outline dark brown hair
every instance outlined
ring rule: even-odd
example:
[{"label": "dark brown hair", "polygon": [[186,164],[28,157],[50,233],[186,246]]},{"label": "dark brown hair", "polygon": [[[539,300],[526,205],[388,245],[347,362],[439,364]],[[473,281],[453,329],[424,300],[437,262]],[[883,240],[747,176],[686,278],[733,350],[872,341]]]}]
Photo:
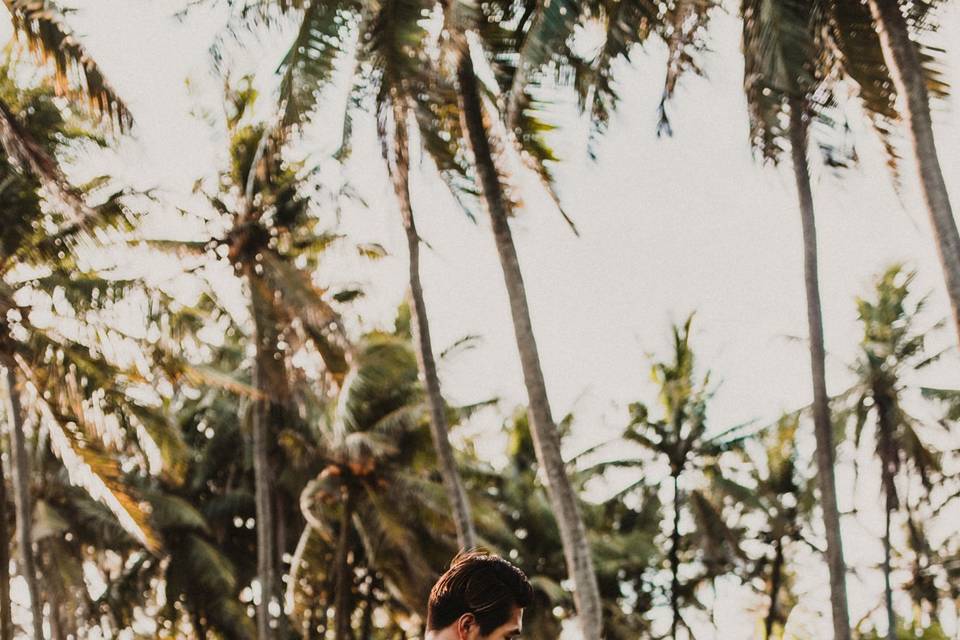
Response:
[{"label": "dark brown hair", "polygon": [[458,554],[453,560],[450,567],[439,579],[431,590],[427,615],[427,630],[439,630],[448,627],[465,614],[470,613],[476,618],[482,635],[487,635],[508,621],[514,607],[524,608],[532,604],[533,590],[525,574],[517,567],[497,556],[483,551],[472,551]]}]

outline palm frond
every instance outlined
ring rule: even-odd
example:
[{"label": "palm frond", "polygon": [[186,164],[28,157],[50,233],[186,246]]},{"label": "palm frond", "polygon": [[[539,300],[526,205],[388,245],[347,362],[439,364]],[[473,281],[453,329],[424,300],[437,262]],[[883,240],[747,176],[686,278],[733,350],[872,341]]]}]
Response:
[{"label": "palm frond", "polygon": [[827,27],[823,30],[824,56],[842,77],[855,83],[858,97],[866,115],[878,136],[886,154],[888,166],[895,176],[899,176],[900,157],[895,129],[899,116],[896,107],[896,91],[884,58],[879,38],[868,5],[859,3],[836,0],[825,3]]},{"label": "palm frond", "polygon": [[[546,67],[552,63],[564,62],[569,55],[567,44],[572,37],[581,9],[581,4],[572,0],[540,0],[536,4],[532,17],[528,21],[529,26],[525,32],[513,35],[519,42],[515,64],[506,70],[510,77],[510,87],[506,94],[505,123],[509,131],[517,132],[523,116],[533,102],[539,79],[547,72]],[[507,64],[501,63],[501,73]]]},{"label": "palm frond", "polygon": [[813,12],[813,5],[802,0],[744,0],[741,6],[743,22],[744,86],[749,112],[751,145],[764,160],[776,162],[784,150],[789,133],[785,111],[790,98],[807,99],[816,86],[817,51],[813,35],[816,17]]},{"label": "palm frond", "polygon": [[165,531],[177,529],[184,530],[190,530],[205,533],[209,531],[207,523],[203,515],[187,500],[179,496],[162,491],[153,490],[144,492],[144,496],[151,506],[151,520],[158,529]]},{"label": "palm frond", "polygon": [[157,552],[160,548],[159,538],[151,525],[140,498],[129,485],[118,460],[86,437],[77,426],[76,420],[82,421],[84,416],[76,415],[72,420],[61,414],[45,397],[44,388],[38,386],[30,368],[18,357],[20,373],[35,386],[35,400],[44,424],[49,429],[52,450],[63,462],[69,474],[71,482],[86,489],[92,497],[104,503],[111,511],[126,531],[150,551]]},{"label": "palm frond", "polygon": [[707,49],[705,33],[713,10],[719,5],[713,0],[677,0],[670,4],[666,13],[657,23],[658,31],[667,44],[668,58],[663,93],[659,109],[658,135],[672,135],[672,130],[666,110],[666,104],[673,97],[681,77],[691,72],[700,75],[704,74],[700,58]]},{"label": "palm frond", "polygon": [[591,123],[590,154],[595,158],[595,143],[598,137],[606,131],[612,114],[620,100],[615,84],[615,70],[620,62],[628,62],[633,48],[644,42],[659,20],[660,11],[657,5],[649,0],[621,0],[614,2],[603,2],[595,12],[604,34],[603,45],[591,56],[574,58],[574,84],[579,100],[581,110],[588,113]]},{"label": "palm frond", "polygon": [[415,97],[413,109],[420,135],[421,145],[425,152],[424,157],[429,158],[434,162],[440,177],[467,216],[473,221],[477,220],[478,202],[480,191],[472,165],[467,158],[465,137],[461,127],[457,94],[454,87],[438,78],[421,88]]},{"label": "palm frond", "polygon": [[353,356],[351,343],[345,336],[340,316],[323,297],[323,292],[312,281],[311,275],[273,253],[265,250],[262,254],[263,280],[268,286],[263,292],[256,286],[251,294],[263,297],[284,309],[290,318],[299,320],[322,357],[330,373],[335,379],[342,380]]},{"label": "palm frond", "polygon": [[175,552],[171,554],[170,565],[166,573],[168,594],[176,601],[180,593],[190,593],[203,594],[204,599],[214,600],[224,598],[232,598],[236,585],[235,571],[229,559],[219,551],[216,547],[199,535],[190,533],[182,537]]},{"label": "palm frond", "polygon": [[57,92],[76,101],[85,101],[95,113],[115,124],[123,131],[132,126],[132,117],[126,105],[110,85],[99,67],[66,24],[60,11],[50,0],[3,0],[10,13],[15,31],[42,63],[50,63],[54,67]]},{"label": "palm frond", "polygon": [[63,175],[56,159],[46,151],[26,130],[10,111],[7,105],[0,101],[0,141],[7,156],[37,178],[53,199],[53,203],[76,223],[95,218],[96,214],[90,207],[86,205],[76,190],[71,186]]},{"label": "palm frond", "polygon": [[280,102],[282,110],[281,121],[284,128],[300,124],[313,113],[322,90],[331,82],[338,60],[345,54],[352,33],[355,29],[355,13],[360,5],[354,0],[340,0],[331,2],[312,2],[307,4],[302,16],[299,31],[277,71],[281,75]]}]

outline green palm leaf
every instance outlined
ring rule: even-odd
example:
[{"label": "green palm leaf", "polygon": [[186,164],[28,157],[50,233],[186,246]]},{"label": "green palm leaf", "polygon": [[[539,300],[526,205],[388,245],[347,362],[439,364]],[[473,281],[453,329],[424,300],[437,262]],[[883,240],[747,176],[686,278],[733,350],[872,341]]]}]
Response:
[{"label": "green palm leaf", "polygon": [[343,56],[355,27],[353,13],[360,5],[354,0],[310,2],[303,13],[298,33],[277,71],[281,75],[280,102],[283,110],[281,121],[284,127],[300,124],[313,112],[322,89],[331,81],[338,59]]},{"label": "green palm leaf", "polygon": [[51,63],[55,71],[56,87],[60,94],[78,101],[86,101],[94,112],[114,123],[123,131],[132,125],[132,117],[125,104],[108,83],[99,67],[84,47],[72,34],[55,5],[49,0],[2,0],[10,13],[15,32],[24,39],[28,48],[44,63]]},{"label": "green palm leaf", "polygon": [[[61,379],[56,380],[56,387],[46,384],[22,358],[17,357],[20,372],[35,388],[34,399],[43,423],[50,435],[51,448],[67,469],[71,482],[84,488],[93,497],[107,506],[127,532],[153,553],[160,549],[159,537],[151,525],[140,497],[129,484],[118,459],[105,450],[96,439],[96,435],[104,433],[104,427],[97,422],[103,418],[98,413],[85,411],[83,405],[64,396],[70,393],[70,384]],[[53,393],[52,400],[48,400],[47,391]]]}]

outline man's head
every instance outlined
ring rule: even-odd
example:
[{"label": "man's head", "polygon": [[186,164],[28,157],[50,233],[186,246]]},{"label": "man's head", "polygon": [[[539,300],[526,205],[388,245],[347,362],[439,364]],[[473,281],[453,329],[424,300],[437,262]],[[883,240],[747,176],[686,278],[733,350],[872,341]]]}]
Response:
[{"label": "man's head", "polygon": [[497,556],[481,552],[460,553],[452,562],[451,567],[440,578],[431,591],[427,615],[427,629],[436,640],[506,640],[519,637],[522,624],[522,610],[531,604],[533,591],[528,579],[520,569]]}]

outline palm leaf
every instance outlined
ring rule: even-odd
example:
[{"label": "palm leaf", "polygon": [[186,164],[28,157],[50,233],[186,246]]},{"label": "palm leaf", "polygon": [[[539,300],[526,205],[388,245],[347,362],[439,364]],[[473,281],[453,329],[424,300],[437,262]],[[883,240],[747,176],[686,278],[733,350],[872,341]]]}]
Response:
[{"label": "palm leaf", "polygon": [[741,6],[743,22],[744,86],[749,111],[751,144],[764,160],[776,162],[785,148],[785,142],[789,135],[784,121],[788,98],[807,99],[815,87],[815,77],[817,49],[813,38],[814,22],[813,5],[802,0],[744,0]]},{"label": "palm leaf", "polygon": [[96,213],[85,204],[76,190],[71,186],[63,175],[56,159],[45,151],[41,145],[35,141],[10,111],[6,104],[0,101],[0,141],[7,156],[37,178],[52,198],[54,204],[70,217],[73,224],[81,224],[96,217]]},{"label": "palm leaf", "polygon": [[117,125],[122,131],[132,126],[132,117],[127,107],[106,80],[101,70],[82,44],[74,37],[56,6],[49,0],[2,0],[10,13],[15,31],[25,41],[28,48],[44,63],[53,64],[57,92],[78,101],[85,101],[95,113]]},{"label": "palm leaf", "polygon": [[515,64],[508,72],[512,76],[506,98],[505,123],[509,131],[517,131],[520,126],[521,119],[533,101],[539,78],[544,74],[548,65],[568,57],[567,41],[571,38],[580,13],[581,4],[572,0],[541,0],[536,3],[528,30],[516,36],[520,41]]},{"label": "palm leaf", "polygon": [[68,471],[71,482],[82,487],[94,498],[106,505],[126,531],[153,553],[160,550],[159,538],[149,522],[149,517],[142,505],[142,501],[129,485],[118,460],[91,441],[77,428],[75,420],[83,421],[83,416],[73,416],[74,420],[67,419],[46,400],[43,386],[38,386],[30,368],[18,357],[19,367],[23,375],[36,386],[35,400],[44,424],[49,430],[52,449]]},{"label": "palm leaf", "polygon": [[[251,292],[267,301],[272,300],[284,310],[290,318],[299,320],[322,357],[330,373],[339,381],[345,375],[352,357],[352,346],[345,336],[340,316],[323,297],[323,292],[313,284],[311,275],[293,265],[272,252],[266,251],[262,253],[263,281],[266,287],[255,286]],[[273,294],[279,292],[279,298]]]},{"label": "palm leaf", "polygon": [[277,71],[281,75],[280,98],[282,109],[281,121],[284,128],[300,124],[313,112],[322,89],[331,81],[338,59],[343,55],[351,33],[355,28],[353,13],[358,7],[358,3],[353,0],[310,2],[302,15],[299,31]]}]

